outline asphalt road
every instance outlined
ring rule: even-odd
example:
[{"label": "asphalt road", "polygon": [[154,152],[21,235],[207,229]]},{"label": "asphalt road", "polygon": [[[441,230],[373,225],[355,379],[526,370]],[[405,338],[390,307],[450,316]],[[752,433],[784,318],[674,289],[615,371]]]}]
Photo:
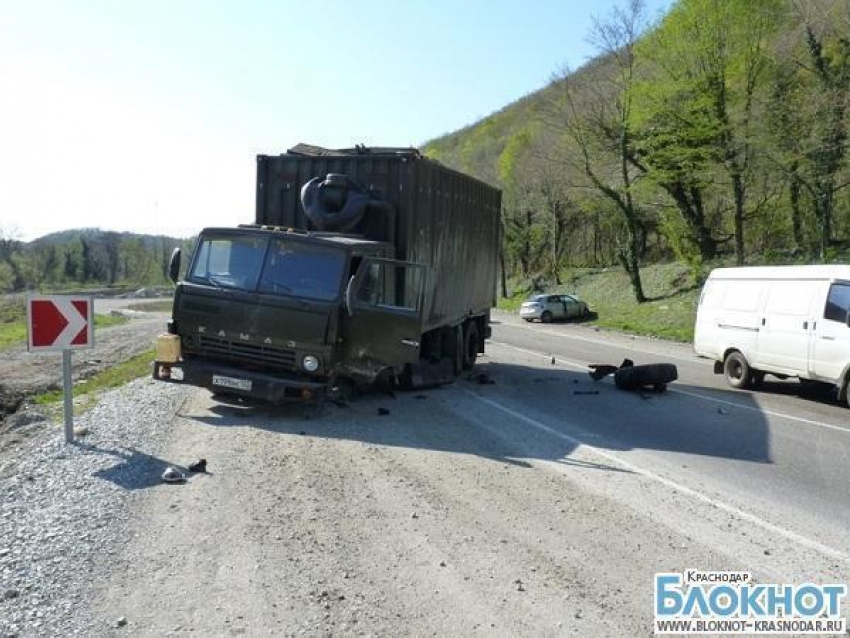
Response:
[{"label": "asphalt road", "polygon": [[[652,635],[653,574],[690,568],[748,570],[761,582],[847,582],[850,575],[850,510],[847,493],[850,446],[847,410],[824,397],[798,397],[796,383],[769,383],[761,393],[733,391],[685,346],[597,332],[577,325],[527,325],[508,315],[498,315],[492,342],[478,366],[494,383],[465,378],[451,386],[422,392],[364,396],[345,408],[328,405],[320,409],[219,403],[204,391],[192,391],[170,425],[167,438],[144,453],[158,468],[204,456],[211,471],[177,487],[147,482],[134,492],[132,519],[107,573],[93,575],[92,603],[97,633],[121,616],[128,623],[113,633],[195,635]],[[619,392],[609,379],[594,383],[585,372],[587,363],[619,363],[626,356],[638,363],[669,361],[678,364],[680,379],[663,395]]]},{"label": "asphalt road", "polygon": [[713,362],[695,356],[690,346],[598,332],[579,326],[527,324],[509,315],[501,315],[494,332],[493,362],[497,367],[500,357],[515,357],[532,364],[556,358],[556,367],[578,371],[590,363],[619,363],[627,356],[637,363],[671,362],[677,365],[680,377],[666,396],[633,395],[616,391],[609,379],[600,396],[564,396],[564,392],[521,393],[521,405],[513,396],[504,398],[513,406],[531,405],[546,416],[568,408],[570,415],[559,427],[591,446],[614,451],[622,458],[656,471],[671,479],[718,498],[850,556],[850,433],[850,410],[835,399],[829,391],[803,389],[795,379],[781,381],[770,376],[758,391],[733,390],[721,375],[713,374]]}]

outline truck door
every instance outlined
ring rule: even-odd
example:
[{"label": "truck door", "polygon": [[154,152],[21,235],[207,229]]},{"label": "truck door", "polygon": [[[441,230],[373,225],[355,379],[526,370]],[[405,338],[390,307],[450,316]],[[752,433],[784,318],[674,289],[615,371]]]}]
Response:
[{"label": "truck door", "polygon": [[424,299],[424,288],[426,269],[424,265],[379,258],[364,258],[355,274],[349,282],[346,293],[346,306],[349,313],[345,323],[348,357],[369,359],[391,366],[399,367],[407,363],[415,363],[419,359]]}]

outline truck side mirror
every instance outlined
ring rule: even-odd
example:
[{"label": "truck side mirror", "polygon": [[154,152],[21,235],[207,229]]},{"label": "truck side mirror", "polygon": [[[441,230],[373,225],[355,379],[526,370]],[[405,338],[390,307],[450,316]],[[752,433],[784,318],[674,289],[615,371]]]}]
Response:
[{"label": "truck side mirror", "polygon": [[354,286],[355,276],[350,277],[350,278],[346,288],[344,304],[345,304],[345,308],[349,316],[354,316],[354,308],[353,304],[354,290]]},{"label": "truck side mirror", "polygon": [[181,261],[181,249],[177,246],[173,251],[171,255],[168,267],[168,276],[171,281],[176,284],[178,280],[180,271]]}]

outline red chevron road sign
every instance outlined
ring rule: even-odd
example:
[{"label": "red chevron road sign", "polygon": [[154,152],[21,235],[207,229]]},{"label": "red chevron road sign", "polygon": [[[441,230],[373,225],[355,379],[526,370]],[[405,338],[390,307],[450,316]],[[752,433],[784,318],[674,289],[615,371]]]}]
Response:
[{"label": "red chevron road sign", "polygon": [[89,348],[93,346],[93,326],[94,318],[91,297],[51,295],[53,296],[34,296],[29,298],[27,307],[28,325],[28,350],[33,351],[52,350],[56,351]]}]

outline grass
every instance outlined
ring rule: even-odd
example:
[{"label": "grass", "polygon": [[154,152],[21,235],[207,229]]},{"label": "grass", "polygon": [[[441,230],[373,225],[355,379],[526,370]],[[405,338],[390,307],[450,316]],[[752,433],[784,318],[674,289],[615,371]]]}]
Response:
[{"label": "grass", "polygon": [[[652,336],[680,341],[692,341],[695,318],[700,289],[689,284],[687,268],[683,264],[673,263],[647,266],[641,270],[644,292],[652,301],[641,304],[635,302],[629,279],[623,270],[615,267],[603,269],[575,269],[563,274],[563,285],[547,288],[546,292],[573,293],[588,302],[591,309],[597,313],[597,317],[588,324],[629,333]],[[530,296],[530,292],[517,285],[518,291],[510,298],[500,300],[498,307],[505,310],[517,311],[522,302]]]},{"label": "grass", "polygon": [[[0,351],[25,342],[27,338],[26,327],[26,309],[24,303],[0,303]],[[126,323],[129,319],[125,317],[116,317],[109,315],[101,315],[95,314],[95,328],[104,328]]]},{"label": "grass", "polygon": [[[151,374],[152,366],[155,356],[155,350],[151,349],[75,384],[73,390],[75,405],[75,412],[80,412],[93,406],[97,401],[97,396],[103,391],[121,386],[137,378]],[[52,390],[34,396],[30,399],[35,404],[54,407],[61,412],[62,390]]]}]

